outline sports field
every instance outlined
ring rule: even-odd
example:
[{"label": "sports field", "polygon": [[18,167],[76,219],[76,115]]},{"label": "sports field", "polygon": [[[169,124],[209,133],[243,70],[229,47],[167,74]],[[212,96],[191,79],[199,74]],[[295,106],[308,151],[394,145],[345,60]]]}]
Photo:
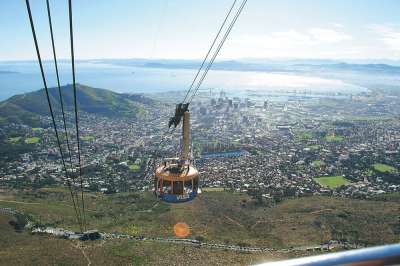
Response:
[{"label": "sports field", "polygon": [[83,136],[82,135],[81,140],[86,141],[91,141],[95,140],[95,137],[91,135],[86,135],[88,136]]},{"label": "sports field", "polygon": [[372,165],[374,170],[375,170],[382,173],[392,173],[397,172],[397,169],[395,167],[388,165],[380,163],[376,163]]},{"label": "sports field", "polygon": [[344,137],[343,136],[335,135],[326,135],[325,138],[326,141],[329,142],[340,142],[344,140]]},{"label": "sports field", "polygon": [[325,187],[334,188],[338,187],[342,185],[350,184],[351,182],[347,179],[342,176],[328,176],[324,177],[317,177],[313,179],[320,184],[320,185]]},{"label": "sports field", "polygon": [[29,137],[31,138],[26,138],[25,141],[26,144],[35,144],[39,142],[40,140],[40,138],[38,137]]}]

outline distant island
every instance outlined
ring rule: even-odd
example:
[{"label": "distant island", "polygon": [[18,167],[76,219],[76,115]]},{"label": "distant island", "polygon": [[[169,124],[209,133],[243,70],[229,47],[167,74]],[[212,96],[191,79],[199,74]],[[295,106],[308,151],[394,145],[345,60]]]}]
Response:
[{"label": "distant island", "polygon": [[19,72],[15,71],[8,71],[0,70],[0,75],[3,74],[19,74]]}]

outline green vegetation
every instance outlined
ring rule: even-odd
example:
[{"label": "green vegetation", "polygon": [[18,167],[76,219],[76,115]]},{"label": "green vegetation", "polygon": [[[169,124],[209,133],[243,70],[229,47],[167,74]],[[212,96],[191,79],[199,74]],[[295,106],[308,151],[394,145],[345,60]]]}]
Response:
[{"label": "green vegetation", "polygon": [[39,142],[40,140],[40,138],[38,137],[29,137],[31,138],[26,138],[25,141],[26,144],[35,144]]},{"label": "green vegetation", "polygon": [[400,192],[390,192],[392,193],[387,193],[375,195],[373,198],[375,200],[380,200],[385,201],[396,202],[400,203]]},{"label": "green vegetation", "polygon": [[136,172],[140,171],[141,167],[140,164],[128,164],[129,169],[134,172]]},{"label": "green vegetation", "polygon": [[32,131],[35,132],[39,132],[43,130],[43,128],[39,127],[36,127],[32,128]]},{"label": "green vegetation", "polygon": [[[336,238],[339,230],[344,237],[353,238],[353,231],[357,231],[360,240],[371,244],[386,243],[392,243],[400,240],[400,234],[396,235],[393,232],[400,202],[388,200],[361,200],[319,196],[315,196],[293,199],[287,199],[272,208],[258,203],[245,194],[228,192],[204,192],[190,203],[178,204],[166,204],[155,199],[153,193],[120,193],[109,195],[104,195],[100,193],[85,193],[88,227],[103,231],[111,232],[115,231],[152,237],[174,237],[173,226],[178,222],[185,222],[191,227],[191,238],[201,238],[207,241],[235,244],[244,243],[253,246],[265,246],[279,248],[286,248],[290,246],[297,246],[318,244],[324,241]],[[3,193],[0,197],[0,207],[11,207],[30,214],[38,221],[52,226],[78,230],[67,189],[40,189],[35,192],[13,193]]]},{"label": "green vegetation", "polygon": [[294,133],[295,139],[298,141],[303,141],[307,140],[312,139],[313,135],[312,136],[312,132],[306,131],[297,131],[295,132]]},{"label": "green vegetation", "polygon": [[325,162],[324,162],[320,160],[315,160],[312,162],[312,166],[319,168],[323,166],[325,166]]},{"label": "green vegetation", "polygon": [[334,188],[351,183],[350,181],[342,176],[328,176],[324,177],[317,177],[313,179],[320,184],[320,185],[325,187]]},{"label": "green vegetation", "polygon": [[[400,204],[398,192],[389,197],[364,200],[319,196],[315,196],[293,199],[286,199],[273,207],[258,204],[246,194],[227,192],[204,192],[190,203],[176,204],[168,204],[156,200],[150,191],[145,193],[121,193],[109,195],[98,193],[88,193],[84,194],[87,207],[88,230],[93,228],[108,232],[119,232],[152,237],[174,237],[173,226],[178,222],[186,222],[191,228],[191,238],[220,243],[281,248],[316,245],[332,239],[340,239],[355,243],[374,245],[385,243],[397,243],[400,239],[400,233],[396,233],[399,225],[396,221]],[[178,265],[183,264],[190,258],[191,263],[197,265],[207,265],[220,263],[245,265],[276,257],[276,253],[243,253],[219,250],[215,250],[147,241],[140,242],[118,239],[104,242],[79,242],[93,265],[106,264],[159,264],[166,261]],[[5,264],[41,265],[54,264],[62,264],[87,265],[77,242],[38,235],[29,235],[28,232],[17,233],[7,224],[11,217],[0,214],[0,245],[2,260]],[[0,207],[11,207],[32,215],[35,220],[47,225],[77,230],[74,214],[67,189],[57,187],[42,189],[32,192],[3,192],[0,196]],[[285,254],[284,256],[298,256],[301,254]],[[55,252],[61,255],[51,256]]]},{"label": "green vegetation", "polygon": [[247,265],[251,263],[280,258],[282,258],[282,255],[264,254],[257,253],[253,254],[219,250],[201,249],[190,246],[173,245],[166,243],[149,242],[145,241],[140,242],[118,239],[104,242],[100,241],[88,241],[84,242],[67,240],[40,235],[32,235],[25,231],[17,232],[8,224],[15,219],[11,216],[0,214],[0,236],[1,264],[6,265],[77,265],[82,266],[90,264],[93,265],[162,265],[166,262],[171,265],[186,265],[189,257],[191,264],[197,265],[211,265],[216,263],[226,265]]},{"label": "green vegetation", "polygon": [[[85,112],[98,114],[109,117],[131,117],[144,116],[146,107],[156,104],[152,99],[140,95],[130,94],[120,94],[107,90],[94,88],[78,84],[76,88],[79,96],[77,100],[81,110]],[[38,129],[41,125],[39,117],[42,115],[49,116],[48,106],[43,104],[43,90],[39,90],[32,92],[14,96],[0,104],[0,111],[1,123],[8,122],[22,123],[30,126]],[[69,109],[73,107],[73,91],[70,84],[61,88],[65,104],[65,108]],[[50,97],[54,105],[54,109],[58,110],[60,107],[58,92],[58,88],[49,88]]]},{"label": "green vegetation", "polygon": [[322,148],[322,146],[317,144],[313,144],[315,145],[308,145],[305,147],[315,150]]},{"label": "green vegetation", "polygon": [[[41,123],[38,115],[33,113],[30,111],[23,108],[22,105],[20,107],[14,100],[18,98],[24,98],[20,95],[16,95],[5,101],[0,103],[0,115],[1,119],[0,124],[15,123],[20,124],[20,123],[29,125],[33,126],[37,126]],[[26,105],[29,109],[29,102],[25,102]],[[37,100],[41,103],[43,102]]]},{"label": "green vegetation", "polygon": [[24,153],[33,152],[35,147],[34,145],[26,145],[24,141],[23,143],[22,138],[17,142],[9,142],[7,138],[6,141],[0,141],[0,157],[2,157],[5,162],[12,162],[20,158],[20,155]]},{"label": "green vegetation", "polygon": [[388,165],[380,163],[376,163],[372,165],[373,169],[376,171],[383,173],[396,173],[397,171],[397,169],[395,167]]},{"label": "green vegetation", "polygon": [[148,113],[148,112],[144,107],[140,106],[139,108],[138,106],[138,111],[137,116],[141,118],[145,118]]},{"label": "green vegetation", "polygon": [[326,141],[329,142],[340,142],[344,140],[344,137],[339,135],[329,134],[331,135],[326,135],[325,138]]},{"label": "green vegetation", "polygon": [[374,174],[373,170],[369,169],[368,169],[364,171],[364,175],[368,176],[369,177],[373,175]]},{"label": "green vegetation", "polygon": [[13,144],[18,143],[21,139],[21,137],[12,137],[8,139],[8,142]]},{"label": "green vegetation", "polygon": [[95,137],[92,135],[86,135],[88,136],[83,136],[82,135],[81,140],[86,141],[91,141],[95,140]]},{"label": "green vegetation", "polygon": [[394,117],[390,114],[380,114],[376,115],[357,115],[359,116],[351,115],[346,115],[345,118],[346,120],[359,121],[367,121],[371,122],[376,121],[382,122],[382,121],[391,119]]},{"label": "green vegetation", "polygon": [[206,187],[202,188],[202,191],[205,192],[220,192],[224,191],[224,188],[220,187]]},{"label": "green vegetation", "polygon": [[124,233],[137,236],[141,234],[141,231],[139,226],[133,224],[128,226],[123,229],[123,233]]}]

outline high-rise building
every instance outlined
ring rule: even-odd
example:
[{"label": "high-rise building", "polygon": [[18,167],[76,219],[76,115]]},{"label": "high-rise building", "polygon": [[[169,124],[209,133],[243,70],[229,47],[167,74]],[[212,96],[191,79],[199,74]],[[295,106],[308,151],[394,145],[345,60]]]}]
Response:
[{"label": "high-rise building", "polygon": [[264,107],[264,109],[268,109],[268,102],[269,101],[265,100],[263,105]]}]

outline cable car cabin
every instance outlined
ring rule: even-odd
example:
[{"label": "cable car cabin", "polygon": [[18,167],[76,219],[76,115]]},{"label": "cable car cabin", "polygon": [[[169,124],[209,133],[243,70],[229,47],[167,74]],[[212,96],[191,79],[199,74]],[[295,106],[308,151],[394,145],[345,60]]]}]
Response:
[{"label": "cable car cabin", "polygon": [[196,168],[189,164],[181,165],[178,161],[172,160],[170,161],[164,161],[163,165],[159,166],[156,170],[156,193],[159,198],[164,201],[173,203],[184,202],[194,199],[197,195],[199,181],[198,178],[198,172]]},{"label": "cable car cabin", "polygon": [[199,174],[197,169],[190,163],[190,114],[186,106],[184,106],[184,110],[181,110],[182,104],[177,106],[174,120],[179,122],[174,125],[178,124],[183,115],[183,128],[182,133],[183,137],[181,154],[180,158],[174,158],[164,159],[162,164],[155,170],[155,193],[161,200],[172,203],[186,202],[192,200],[197,196],[199,187]]}]

